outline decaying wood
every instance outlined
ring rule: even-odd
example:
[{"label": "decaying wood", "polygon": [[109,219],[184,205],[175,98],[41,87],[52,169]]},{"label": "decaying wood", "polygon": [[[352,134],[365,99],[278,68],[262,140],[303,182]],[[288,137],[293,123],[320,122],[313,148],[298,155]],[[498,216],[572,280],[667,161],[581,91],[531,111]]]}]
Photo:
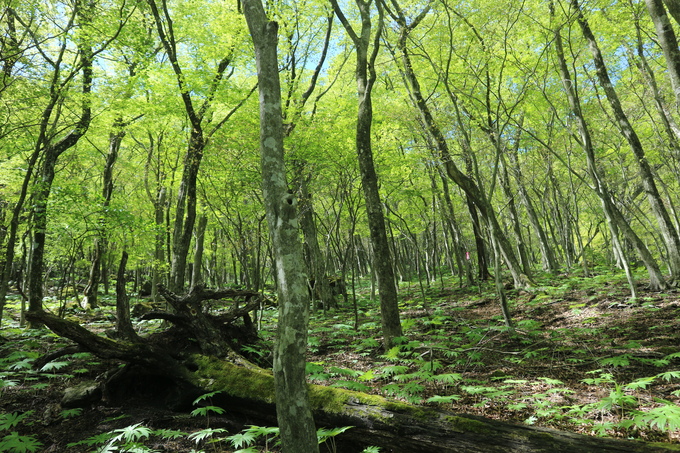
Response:
[{"label": "decaying wood", "polygon": [[[337,451],[354,453],[368,446],[377,446],[392,453],[429,453],[434,451],[443,453],[508,452],[572,452],[576,453],[601,452],[655,452],[676,451],[678,446],[593,437],[567,432],[497,421],[480,417],[414,406],[390,401],[380,397],[329,387],[310,385],[309,389],[316,427],[354,426],[336,438]],[[201,354],[182,357],[144,342],[115,341],[95,334],[77,324],[44,312],[29,312],[28,317],[43,323],[60,336],[69,338],[85,349],[100,357],[124,361],[138,369],[147,369],[149,373],[175,382],[177,390],[200,392],[219,391],[212,403],[223,406],[232,418],[255,424],[272,425],[276,423],[274,400],[274,384],[272,374],[244,360],[233,363],[224,358]],[[247,362],[248,368],[238,364]]]},{"label": "decaying wood", "polygon": [[91,352],[101,358],[110,359],[117,359],[129,363],[134,363],[165,374],[170,378],[177,379],[187,379],[188,375],[186,368],[181,366],[180,357],[174,357],[170,352],[141,340],[137,342],[123,341],[116,341],[96,334],[74,322],[69,321],[44,311],[31,311],[26,314],[28,320],[40,322],[60,336],[68,338],[77,343],[83,350]]},{"label": "decaying wood", "polygon": [[[677,446],[604,438],[498,421],[486,418],[393,402],[380,397],[329,387],[310,385],[309,390],[316,426],[329,428],[347,426],[354,427],[335,438],[337,452],[358,452],[369,446],[378,446],[383,451],[395,453],[426,453],[561,452],[586,453],[619,452],[654,452],[677,451]],[[275,423],[273,377],[265,370],[247,370],[224,361],[214,362],[209,358],[196,356],[197,371],[193,373],[194,383],[207,391],[219,391],[219,403],[233,415],[239,415],[253,423]]]}]

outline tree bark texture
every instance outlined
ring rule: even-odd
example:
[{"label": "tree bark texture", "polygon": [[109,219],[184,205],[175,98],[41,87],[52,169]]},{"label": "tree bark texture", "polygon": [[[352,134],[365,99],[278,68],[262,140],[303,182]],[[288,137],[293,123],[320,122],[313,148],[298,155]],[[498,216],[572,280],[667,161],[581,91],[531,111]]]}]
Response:
[{"label": "tree bark texture", "polygon": [[102,196],[103,198],[102,209],[99,220],[97,235],[94,242],[94,247],[92,261],[87,285],[83,293],[83,298],[81,305],[83,309],[96,308],[98,305],[97,297],[101,276],[103,258],[107,248],[108,240],[107,221],[106,223],[107,215],[106,211],[110,204],[113,193],[114,184],[113,177],[113,171],[125,133],[123,121],[119,118],[114,121],[113,128],[109,135],[109,148],[103,172],[103,181]]},{"label": "tree bark texture", "polygon": [[279,318],[273,363],[275,398],[278,408],[277,417],[283,449],[285,453],[318,452],[318,446],[312,413],[309,404],[305,371],[306,363],[307,333],[309,318],[309,299],[296,209],[297,201],[289,189],[286,177],[283,148],[283,127],[280,84],[277,59],[278,24],[267,19],[261,0],[243,0],[243,9],[255,49],[259,87],[260,123],[260,156],[264,203],[274,255],[279,297]]},{"label": "tree bark texture", "polygon": [[130,317],[130,308],[129,299],[126,290],[126,281],[125,274],[128,257],[127,251],[123,251],[117,272],[116,289],[116,332],[117,336],[124,339],[133,340],[137,340],[137,335],[132,325]]},{"label": "tree bark texture", "polygon": [[298,168],[297,185],[299,188],[299,201],[298,208],[300,225],[305,239],[305,246],[307,267],[310,271],[310,292],[313,306],[317,298],[321,301],[324,311],[329,308],[338,306],[331,289],[327,277],[324,256],[319,245],[316,225],[314,219],[314,210],[311,195],[308,189],[309,175],[305,174],[304,168]]},{"label": "tree bark texture", "polygon": [[202,270],[202,265],[204,245],[205,232],[207,225],[207,221],[208,219],[206,215],[202,215],[199,220],[196,233],[193,268],[192,269],[191,287],[204,283],[203,282],[201,270]]},{"label": "tree bark texture", "polygon": [[372,50],[370,54],[372,28],[371,7],[372,1],[356,0],[361,19],[361,29],[359,34],[356,33],[342,11],[337,0],[331,0],[334,11],[355,45],[356,59],[355,75],[358,95],[358,109],[355,139],[373,254],[373,271],[377,279],[379,294],[384,345],[386,349],[392,346],[393,338],[403,336],[400,320],[397,297],[397,290],[392,257],[390,251],[385,223],[383,207],[379,194],[378,179],[373,160],[371,129],[373,116],[372,91],[376,78],[375,65],[383,24],[383,10],[379,0],[376,4],[378,8],[377,27],[373,37]]},{"label": "tree bark texture", "polygon": [[658,42],[664,54],[667,64],[667,70],[675,96],[676,103],[680,104],[680,50],[678,46],[677,38],[665,8],[662,0],[645,0],[648,12],[654,24],[658,38]]}]

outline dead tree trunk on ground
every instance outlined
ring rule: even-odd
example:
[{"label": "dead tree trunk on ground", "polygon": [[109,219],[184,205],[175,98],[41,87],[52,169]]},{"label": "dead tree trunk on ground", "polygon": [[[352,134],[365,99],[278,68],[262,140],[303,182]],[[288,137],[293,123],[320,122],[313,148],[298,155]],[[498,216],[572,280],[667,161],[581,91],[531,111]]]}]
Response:
[{"label": "dead tree trunk on ground", "polygon": [[[376,446],[394,453],[422,453],[436,451],[441,453],[548,452],[599,453],[606,452],[653,452],[678,451],[675,445],[602,438],[500,421],[390,401],[381,397],[330,387],[309,385],[309,394],[317,427],[354,426],[336,438],[336,452],[357,452],[368,446]],[[182,354],[176,350],[170,351],[142,340],[135,342],[116,341],[99,336],[74,323],[44,312],[28,312],[29,319],[44,323],[58,335],[72,339],[82,348],[102,358],[123,360],[152,378],[143,380],[154,386],[155,396],[162,390],[167,396],[164,402],[175,407],[186,407],[193,398],[204,392],[219,391],[212,403],[224,407],[233,418],[264,425],[276,423],[274,380],[271,372],[252,365],[241,357],[240,363],[249,363],[248,368],[227,358],[219,358],[212,355],[193,353]],[[207,290],[197,289],[184,298],[165,293],[171,299],[170,303],[184,309],[182,313],[175,315],[165,314],[165,318],[193,329],[205,325],[195,321],[191,308],[201,294],[212,293]],[[219,319],[234,319],[253,307],[254,300],[247,305],[231,311]],[[208,349],[216,348],[215,339],[210,339]],[[197,339],[199,332],[193,331]],[[159,389],[160,382],[165,388]]]}]

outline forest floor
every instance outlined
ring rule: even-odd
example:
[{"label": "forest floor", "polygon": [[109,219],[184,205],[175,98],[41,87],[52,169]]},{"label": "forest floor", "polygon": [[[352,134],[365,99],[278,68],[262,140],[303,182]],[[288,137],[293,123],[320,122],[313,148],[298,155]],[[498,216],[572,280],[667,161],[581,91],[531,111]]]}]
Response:
[{"label": "forest floor", "polygon": [[[379,316],[365,289],[356,291],[356,304],[312,314],[308,370],[310,382],[378,394],[403,401],[497,419],[589,434],[677,443],[680,438],[680,293],[676,290],[650,292],[641,280],[637,299],[631,301],[623,275],[604,271],[587,278],[571,275],[545,277],[529,291],[507,290],[515,329],[506,329],[492,285],[464,289],[449,281],[422,286],[415,282],[400,287],[403,336],[389,352],[380,348]],[[112,405],[100,402],[83,409],[63,409],[59,403],[65,389],[83,381],[96,381],[117,364],[81,352],[60,358],[35,371],[32,364],[39,356],[69,345],[69,341],[44,331],[23,330],[18,327],[19,302],[8,304],[0,336],[0,451],[12,451],[7,446],[22,444],[23,451],[56,452],[114,451],[111,437],[119,435],[119,443],[136,440],[150,451],[174,452],[209,451],[227,452],[248,446],[247,438],[271,431],[261,427],[238,435],[244,424],[216,412],[176,413],[157,405],[148,393],[131,394],[125,404]],[[247,347],[245,352],[264,367],[268,365],[275,321],[275,309],[264,312],[261,343]],[[103,331],[112,327],[114,308],[111,304],[87,313],[71,309],[66,312],[90,330]],[[211,429],[226,430],[212,433],[214,437],[231,435],[232,443],[205,444]],[[157,331],[161,326],[154,320],[136,324],[142,334]],[[275,446],[258,444],[251,451],[276,451]],[[86,441],[76,446],[66,446],[79,441]]]}]

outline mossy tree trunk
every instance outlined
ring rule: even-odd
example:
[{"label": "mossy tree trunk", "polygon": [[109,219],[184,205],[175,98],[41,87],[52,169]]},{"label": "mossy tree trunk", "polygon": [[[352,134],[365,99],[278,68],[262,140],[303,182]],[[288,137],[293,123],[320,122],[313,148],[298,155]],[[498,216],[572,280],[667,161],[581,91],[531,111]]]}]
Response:
[{"label": "mossy tree trunk", "polygon": [[279,408],[277,416],[283,450],[287,453],[313,453],[319,451],[313,417],[309,406],[305,373],[306,363],[307,333],[309,317],[309,299],[296,209],[297,201],[287,183],[283,149],[283,124],[277,50],[278,24],[268,19],[260,0],[243,0],[243,10],[255,49],[259,90],[260,122],[260,155],[263,197],[276,266],[279,302],[279,319],[273,364],[276,401]]}]

